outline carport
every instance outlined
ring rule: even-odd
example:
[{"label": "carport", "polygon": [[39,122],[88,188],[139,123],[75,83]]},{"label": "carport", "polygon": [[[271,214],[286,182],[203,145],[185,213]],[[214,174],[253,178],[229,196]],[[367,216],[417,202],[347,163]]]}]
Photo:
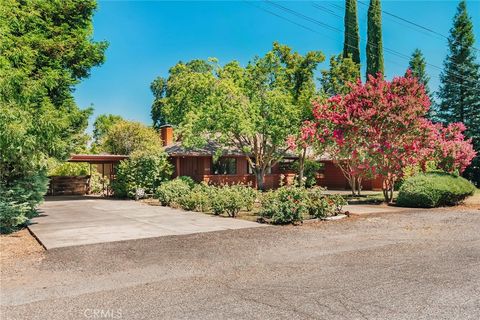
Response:
[{"label": "carport", "polygon": [[79,176],[50,176],[50,182],[48,194],[53,196],[62,195],[81,195],[90,194],[92,173],[92,165],[96,166],[96,170],[102,175],[102,194],[107,196],[112,194],[109,184],[105,184],[105,177],[110,181],[115,180],[116,167],[120,161],[129,158],[125,155],[99,154],[74,154],[66,162],[83,162],[89,164],[89,175]]}]

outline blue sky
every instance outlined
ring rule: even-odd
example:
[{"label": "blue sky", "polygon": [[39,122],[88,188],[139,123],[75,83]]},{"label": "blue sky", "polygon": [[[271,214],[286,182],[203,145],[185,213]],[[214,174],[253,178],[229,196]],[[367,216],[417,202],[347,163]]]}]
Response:
[{"label": "blue sky", "polygon": [[[320,50],[327,56],[326,62],[319,66],[319,70],[328,68],[328,56],[342,52],[343,34],[334,29],[343,30],[343,13],[344,1],[289,2],[284,0],[276,3],[330,26],[325,27],[286,12],[264,1],[230,1],[226,2],[214,1],[176,2],[156,1],[100,1],[94,20],[94,39],[109,41],[105,64],[91,70],[91,76],[78,85],[74,94],[77,102],[82,107],[93,106],[95,110],[91,123],[98,114],[108,113],[119,114],[125,118],[151,124],[150,109],[153,98],[149,88],[150,82],[158,76],[167,76],[169,68],[179,61],[217,57],[222,64],[235,59],[245,64],[256,55],[262,55],[270,49],[274,41],[289,45],[295,50],[304,53],[311,50]],[[438,76],[447,52],[446,39],[418,29],[383,14],[383,31],[384,47],[409,56],[416,47],[420,48],[431,66],[426,67],[431,79],[430,88],[436,89],[439,82]],[[382,1],[382,9],[422,25],[447,36],[458,1]],[[403,74],[409,61],[385,51],[385,65],[387,78]],[[365,60],[366,26],[367,0],[360,0],[358,6],[362,57],[362,64]],[[475,46],[480,49],[480,1],[467,1],[469,12],[473,19],[476,41]]]}]

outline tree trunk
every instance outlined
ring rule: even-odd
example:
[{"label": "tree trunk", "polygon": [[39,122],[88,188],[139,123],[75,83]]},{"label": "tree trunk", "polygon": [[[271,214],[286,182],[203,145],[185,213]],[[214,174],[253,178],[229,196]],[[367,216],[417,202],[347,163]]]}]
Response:
[{"label": "tree trunk", "polygon": [[348,180],[351,188],[352,194],[354,197],[356,194],[356,177],[351,175],[350,174],[350,178]]},{"label": "tree trunk", "polygon": [[257,187],[258,190],[264,191],[265,189],[264,176],[265,178],[265,170],[263,169],[256,168],[255,171]]},{"label": "tree trunk", "polygon": [[304,184],[304,174],[305,164],[306,148],[303,148],[303,149],[300,156],[299,157],[299,165],[298,180],[298,184],[299,186],[303,186]]},{"label": "tree trunk", "polygon": [[357,178],[356,186],[357,184],[357,195],[359,196],[361,195],[362,183],[362,178],[357,176],[356,180]]},{"label": "tree trunk", "polygon": [[386,202],[390,204],[393,203],[393,194],[395,181],[393,178],[389,177],[385,178],[384,179],[382,185],[382,189],[384,197]]}]

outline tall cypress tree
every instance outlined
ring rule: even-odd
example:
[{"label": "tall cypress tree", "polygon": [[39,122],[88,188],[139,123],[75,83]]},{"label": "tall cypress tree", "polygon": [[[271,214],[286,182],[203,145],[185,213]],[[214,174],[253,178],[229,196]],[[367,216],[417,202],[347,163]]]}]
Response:
[{"label": "tall cypress tree", "polygon": [[367,41],[366,52],[367,61],[366,74],[368,80],[368,75],[374,75],[378,72],[384,73],[383,47],[382,42],[382,31],[381,26],[382,22],[381,13],[381,5],[380,0],[370,0],[370,3],[368,11]]},{"label": "tall cypress tree", "polygon": [[[472,20],[468,15],[466,1],[461,1],[458,6],[453,21],[453,26],[450,30],[450,35],[448,40],[449,52],[444,62],[444,69],[440,76],[441,84],[438,95],[440,99],[438,114],[439,119],[444,123],[459,122],[463,122],[467,127],[467,135],[472,138],[476,151],[480,153],[480,67],[476,60],[475,50],[473,46],[475,41],[474,37]],[[467,173],[467,177],[476,181],[480,186],[480,159],[478,155]]]},{"label": "tall cypress tree", "polygon": [[410,59],[409,64],[409,68],[412,73],[414,77],[418,78],[419,82],[423,84],[427,94],[430,98],[432,105],[427,116],[431,119],[435,118],[434,117],[434,109],[433,111],[434,101],[433,96],[430,91],[429,86],[430,77],[426,74],[426,61],[424,56],[420,49],[415,49]]},{"label": "tall cypress tree", "polygon": [[343,58],[347,58],[351,55],[352,60],[359,65],[360,63],[359,35],[358,21],[357,14],[357,0],[346,0],[345,5],[345,15],[344,19],[345,29],[344,43],[343,54]]}]

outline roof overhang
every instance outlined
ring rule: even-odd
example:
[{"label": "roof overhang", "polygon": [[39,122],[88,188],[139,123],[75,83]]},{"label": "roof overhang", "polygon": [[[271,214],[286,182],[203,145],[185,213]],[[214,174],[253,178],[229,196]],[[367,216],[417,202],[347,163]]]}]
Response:
[{"label": "roof overhang", "polygon": [[74,154],[66,161],[71,162],[85,162],[94,164],[109,163],[115,163],[129,158],[130,157],[126,155],[122,155],[100,154]]}]

